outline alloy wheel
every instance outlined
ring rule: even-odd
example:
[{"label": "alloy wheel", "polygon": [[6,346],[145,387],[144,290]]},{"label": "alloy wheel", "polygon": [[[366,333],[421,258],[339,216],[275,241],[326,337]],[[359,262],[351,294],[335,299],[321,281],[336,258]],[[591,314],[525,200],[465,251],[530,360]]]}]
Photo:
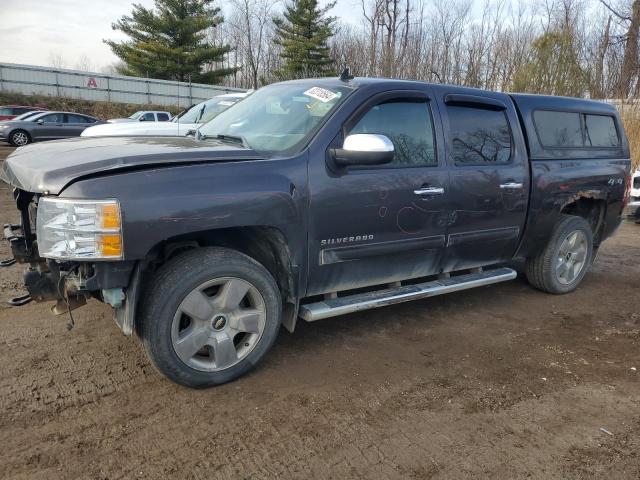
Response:
[{"label": "alloy wheel", "polygon": [[237,364],[253,351],[265,330],[266,322],[266,307],[263,297],[255,286],[245,280],[234,277],[224,277],[208,281],[195,288],[182,300],[174,316],[171,329],[171,337],[174,350],[182,362],[197,370],[209,372],[227,369]]},{"label": "alloy wheel", "polygon": [[558,257],[556,263],[556,275],[559,282],[564,285],[570,285],[579,277],[585,267],[587,259],[588,243],[586,235],[581,230],[576,230],[568,234],[563,241],[558,252]]},{"label": "alloy wheel", "polygon": [[13,133],[11,138],[13,143],[18,146],[22,146],[27,144],[29,143],[29,139],[26,133],[21,131]]}]

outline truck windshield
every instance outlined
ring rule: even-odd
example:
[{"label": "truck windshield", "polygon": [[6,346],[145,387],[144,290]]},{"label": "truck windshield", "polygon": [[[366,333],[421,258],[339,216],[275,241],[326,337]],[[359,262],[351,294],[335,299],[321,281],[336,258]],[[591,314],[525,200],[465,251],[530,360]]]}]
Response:
[{"label": "truck windshield", "polygon": [[308,140],[322,120],[333,111],[348,95],[353,89],[346,86],[332,85],[328,87],[321,87],[309,82],[302,83],[283,83],[263,87],[232,108],[221,113],[199,129],[201,138],[240,138],[251,148],[264,154],[280,154],[294,150]]}]

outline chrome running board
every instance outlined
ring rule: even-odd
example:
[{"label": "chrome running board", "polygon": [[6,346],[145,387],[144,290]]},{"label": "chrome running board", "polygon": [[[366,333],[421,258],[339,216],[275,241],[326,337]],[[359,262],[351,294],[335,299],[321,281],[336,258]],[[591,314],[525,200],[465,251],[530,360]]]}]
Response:
[{"label": "chrome running board", "polygon": [[491,270],[469,273],[417,284],[408,285],[334,298],[328,298],[318,302],[300,305],[299,316],[309,322],[364,310],[382,307],[399,303],[440,295],[515,279],[518,274],[511,268],[499,268]]}]

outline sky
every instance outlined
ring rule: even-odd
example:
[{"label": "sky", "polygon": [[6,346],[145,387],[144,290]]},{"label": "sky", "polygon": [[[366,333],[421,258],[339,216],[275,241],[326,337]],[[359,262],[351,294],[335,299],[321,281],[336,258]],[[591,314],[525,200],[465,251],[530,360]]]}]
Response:
[{"label": "sky", "polygon": [[[53,58],[62,59],[65,68],[76,68],[81,63],[86,65],[87,59],[91,70],[98,71],[118,60],[102,41],[104,39],[123,39],[122,33],[111,30],[111,24],[123,15],[131,12],[132,3],[138,3],[152,8],[154,0],[62,0],[0,0],[0,62],[50,66]],[[339,0],[331,14],[347,21],[355,22],[360,13],[359,0]],[[224,5],[222,0],[217,4]]]}]

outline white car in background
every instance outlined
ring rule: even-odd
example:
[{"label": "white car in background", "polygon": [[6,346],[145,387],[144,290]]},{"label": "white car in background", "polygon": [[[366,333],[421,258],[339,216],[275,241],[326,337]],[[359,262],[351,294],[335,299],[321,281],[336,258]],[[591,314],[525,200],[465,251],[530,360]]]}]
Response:
[{"label": "white car in background", "polygon": [[172,116],[170,112],[164,111],[138,111],[133,114],[127,118],[122,118],[110,119],[106,122],[113,123],[121,123],[144,122],[166,122],[171,120]]},{"label": "white car in background", "polygon": [[110,136],[185,136],[209,121],[220,113],[250,94],[252,92],[242,92],[219,95],[189,108],[169,122],[120,123],[99,125],[84,130],[81,137]]}]

